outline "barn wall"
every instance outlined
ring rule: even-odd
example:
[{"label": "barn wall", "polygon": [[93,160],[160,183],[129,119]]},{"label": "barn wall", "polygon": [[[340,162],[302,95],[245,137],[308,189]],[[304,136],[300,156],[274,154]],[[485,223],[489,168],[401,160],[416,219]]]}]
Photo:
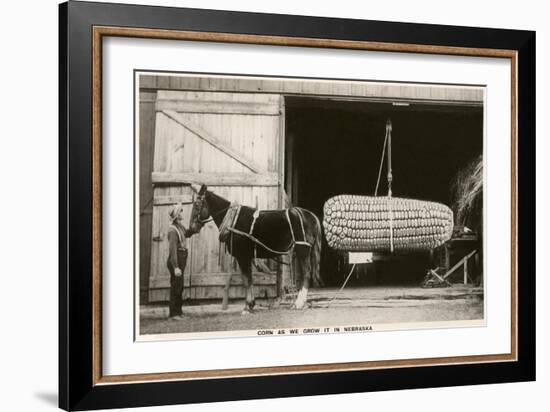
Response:
[{"label": "barn wall", "polygon": [[[141,209],[140,222],[140,287],[142,300],[147,293],[150,301],[163,301],[168,299],[168,285],[166,274],[158,274],[163,257],[158,255],[157,263],[153,264],[155,251],[151,241],[162,242],[162,229],[153,230],[153,203],[146,204],[153,198],[152,180],[173,179],[176,183],[179,177],[175,174],[158,175],[153,169],[153,154],[155,150],[155,128],[159,127],[154,118],[162,110],[173,110],[179,106],[177,93],[183,93],[187,101],[192,94],[207,96],[209,92],[237,92],[233,96],[248,93],[272,96],[281,100],[281,111],[285,113],[283,96],[300,96],[309,95],[337,100],[386,101],[399,101],[482,107],[484,99],[483,87],[447,87],[423,85],[414,86],[395,84],[352,81],[334,81],[243,77],[235,78],[220,76],[171,76],[143,74],[140,78],[140,111],[142,121],[140,125],[140,141],[144,154],[140,168],[141,187],[140,200]],[[211,251],[218,256],[219,270],[213,267],[214,258],[197,258],[196,254],[189,257],[185,280],[187,287],[185,294],[187,298],[216,298],[220,296],[224,281],[222,273],[237,273],[238,268],[229,262],[223,250]],[[278,144],[284,150],[273,149],[274,156],[268,159],[268,169],[278,174],[279,182],[287,181],[286,191],[281,191],[277,202],[271,195],[268,204],[257,204],[263,208],[272,208],[287,204],[289,200],[298,201],[297,185],[293,183],[300,178],[297,169],[284,170],[284,157],[293,155],[293,150],[285,148],[284,129],[288,130],[284,122],[284,116],[280,116],[278,129],[280,137]],[[266,187],[237,189],[233,187],[216,186],[215,182],[211,182],[211,187],[230,198],[252,206],[266,197]],[[251,126],[243,115],[242,123],[233,133],[229,143],[261,161],[266,161],[257,151],[261,145],[254,142],[256,150],[247,145],[254,139],[245,133]],[[282,270],[282,278],[278,277],[276,288],[271,287],[273,280],[258,279],[259,283],[271,283],[256,289],[259,296],[274,296],[291,283],[291,276],[285,265]],[[208,116],[191,115],[205,128],[214,127],[213,133],[217,136],[224,126],[218,120],[221,114],[212,114]],[[192,170],[209,171],[209,165],[225,162],[218,154],[208,152]],[[160,189],[158,196],[182,195],[184,190],[180,185]],[[238,280],[233,280],[230,297],[241,297],[244,291]],[[205,236],[209,236],[208,245],[215,240],[215,228],[205,229]],[[208,281],[191,273],[206,273],[212,274]],[[159,209],[156,228],[161,228],[161,214]],[[243,171],[239,165],[232,165],[230,171]],[[190,105],[178,110],[194,112]],[[215,112],[221,108],[213,104],[211,109]],[[157,97],[160,92],[163,102],[159,103]],[[200,248],[192,239],[193,248]],[[213,93],[208,100],[215,100]],[[245,132],[238,136],[239,129]],[[195,152],[194,159],[200,158]],[[293,164],[292,160],[286,164]]]}]

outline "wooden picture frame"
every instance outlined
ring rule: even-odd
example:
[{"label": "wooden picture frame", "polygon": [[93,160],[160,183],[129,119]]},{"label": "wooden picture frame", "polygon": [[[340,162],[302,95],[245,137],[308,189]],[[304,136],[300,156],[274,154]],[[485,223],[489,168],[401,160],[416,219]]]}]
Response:
[{"label": "wooden picture frame", "polygon": [[[97,3],[71,2],[59,5],[60,156],[59,341],[59,407],[68,410],[80,410],[326,394],[535,380],[535,32],[523,31],[370,21]],[[511,353],[504,354],[282,366],[126,375],[104,375],[102,369],[102,185],[108,177],[102,173],[102,41],[107,37],[134,38],[376,51],[441,55],[490,57],[510,60],[512,69],[510,121],[512,146],[511,166],[512,196],[511,291]]]}]

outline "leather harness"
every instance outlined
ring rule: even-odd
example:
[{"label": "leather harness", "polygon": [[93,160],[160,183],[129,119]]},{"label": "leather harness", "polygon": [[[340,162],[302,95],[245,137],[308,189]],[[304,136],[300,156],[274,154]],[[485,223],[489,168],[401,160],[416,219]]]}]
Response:
[{"label": "leather harness", "polygon": [[256,257],[257,245],[272,253],[280,255],[289,254],[296,245],[303,245],[309,247],[313,246],[307,241],[305,231],[302,212],[296,208],[298,219],[300,223],[301,234],[303,240],[297,240],[290,216],[289,212],[289,208],[284,209],[286,220],[288,224],[292,240],[287,250],[283,251],[278,251],[271,248],[257,238],[254,234],[254,230],[256,222],[262,212],[258,209],[254,210],[253,219],[248,232],[241,230],[235,228],[241,209],[241,205],[236,204],[230,206],[226,214],[229,218],[230,222],[223,221],[220,227],[220,240],[226,240],[225,233],[229,232],[246,237],[254,243],[254,254]]}]

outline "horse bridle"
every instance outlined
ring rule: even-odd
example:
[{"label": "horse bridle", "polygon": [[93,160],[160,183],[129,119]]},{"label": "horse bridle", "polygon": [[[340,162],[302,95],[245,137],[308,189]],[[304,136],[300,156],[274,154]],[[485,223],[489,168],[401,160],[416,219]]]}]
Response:
[{"label": "horse bridle", "polygon": [[200,214],[202,210],[204,202],[205,202],[205,195],[199,195],[195,201],[193,207],[198,207],[199,209],[196,218],[197,221],[201,227],[201,228],[207,223],[213,220],[214,217],[228,210],[230,206],[226,207],[227,208],[222,209],[214,214],[210,214],[210,211],[208,218],[204,219],[200,219]]},{"label": "horse bridle", "polygon": [[200,217],[205,199],[205,195],[199,195],[193,204],[193,209],[198,211],[194,212],[195,213],[196,213],[195,219],[197,223],[201,226],[201,228],[213,218],[209,215],[207,219],[201,219]]}]

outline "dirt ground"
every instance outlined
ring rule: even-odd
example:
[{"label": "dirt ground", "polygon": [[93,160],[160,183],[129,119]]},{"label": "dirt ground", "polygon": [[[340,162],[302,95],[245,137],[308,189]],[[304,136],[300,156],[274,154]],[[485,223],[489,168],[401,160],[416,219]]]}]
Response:
[{"label": "dirt ground", "polygon": [[140,327],[142,335],[151,334],[197,332],[237,330],[274,329],[348,325],[368,325],[397,323],[483,319],[483,289],[464,286],[455,286],[450,288],[427,289],[406,287],[383,287],[351,288],[340,292],[336,289],[325,289],[310,290],[307,308],[302,310],[291,309],[292,299],[291,295],[282,301],[257,300],[255,311],[247,315],[242,315],[243,301],[232,302],[226,311],[222,310],[221,302],[189,305],[183,304],[183,320],[167,320],[168,310],[167,306],[141,306],[140,311]]}]

